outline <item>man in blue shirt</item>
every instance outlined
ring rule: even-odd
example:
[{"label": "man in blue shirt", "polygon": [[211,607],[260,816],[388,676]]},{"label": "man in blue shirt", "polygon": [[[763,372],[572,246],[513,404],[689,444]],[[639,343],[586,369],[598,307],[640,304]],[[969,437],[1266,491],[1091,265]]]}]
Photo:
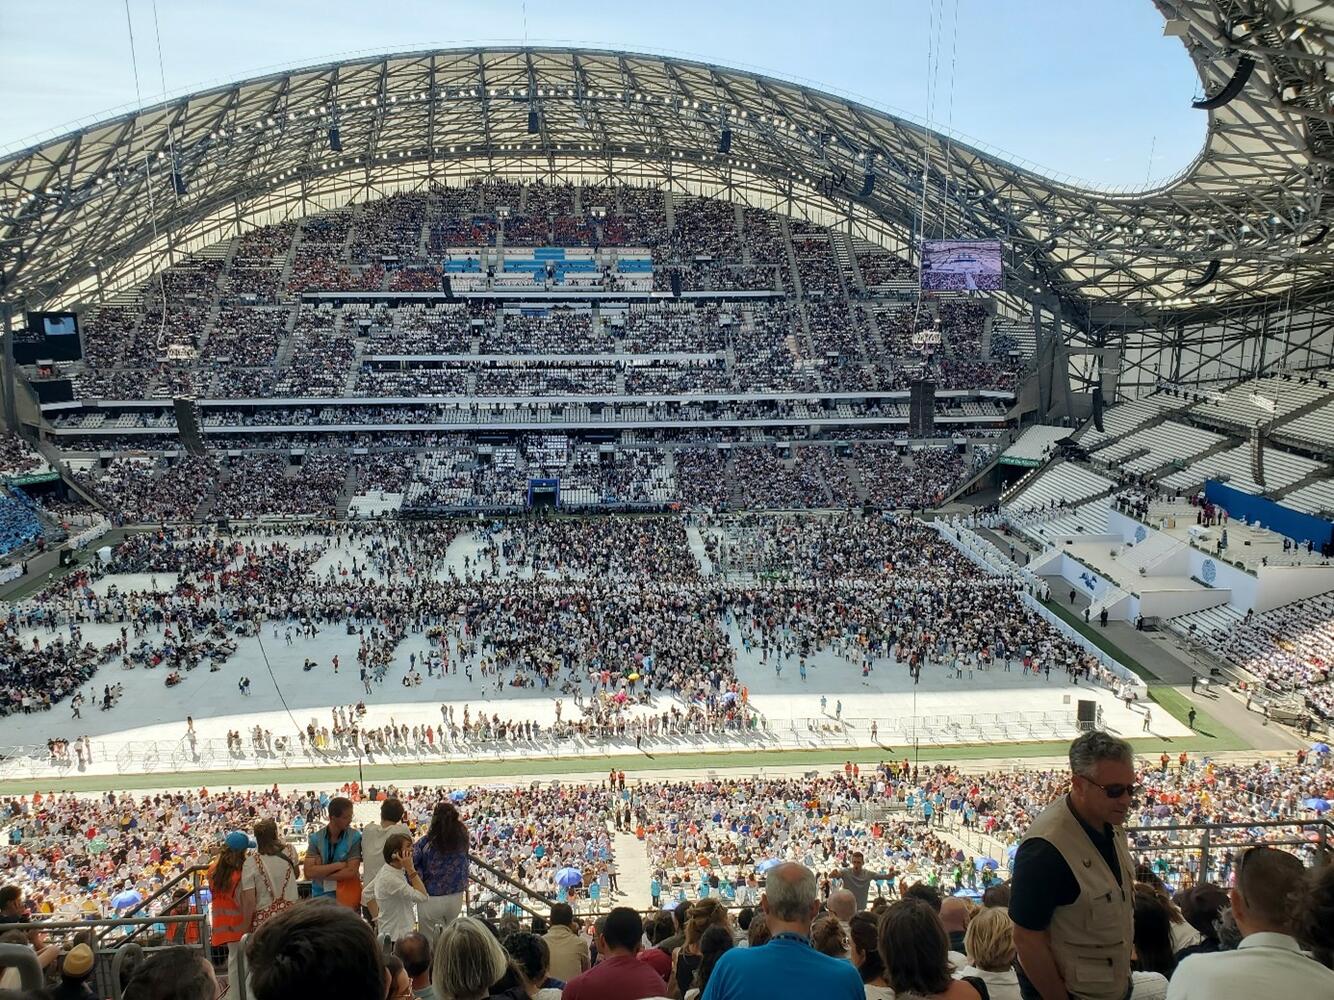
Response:
[{"label": "man in blue shirt", "polygon": [[770,869],[760,905],[773,938],[759,948],[732,949],[723,954],[714,969],[701,1000],[772,1000],[776,997],[818,997],[822,1000],[864,1000],[865,992],[859,973],[851,963],[821,954],[809,945],[810,927],[819,909],[818,886],[814,874],[804,865],[789,862]]},{"label": "man in blue shirt", "polygon": [[304,863],[304,874],[311,882],[312,896],[336,896],[339,881],[359,880],[362,853],[360,832],[350,828],[353,815],[353,803],[347,798],[335,797],[328,804],[328,825],[310,835]]}]

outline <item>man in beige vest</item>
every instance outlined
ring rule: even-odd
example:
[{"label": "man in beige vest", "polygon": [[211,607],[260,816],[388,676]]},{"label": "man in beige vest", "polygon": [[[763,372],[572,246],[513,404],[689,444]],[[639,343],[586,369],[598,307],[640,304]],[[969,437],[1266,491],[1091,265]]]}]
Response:
[{"label": "man in beige vest", "polygon": [[1129,995],[1133,933],[1133,866],[1123,825],[1136,790],[1133,751],[1128,743],[1097,730],[1076,738],[1068,752],[1072,776],[1070,793],[1048,806],[1032,823],[1016,855],[1013,871],[1013,892],[1009,910],[1021,969],[1021,989],[1026,1000],[1124,1000]]}]

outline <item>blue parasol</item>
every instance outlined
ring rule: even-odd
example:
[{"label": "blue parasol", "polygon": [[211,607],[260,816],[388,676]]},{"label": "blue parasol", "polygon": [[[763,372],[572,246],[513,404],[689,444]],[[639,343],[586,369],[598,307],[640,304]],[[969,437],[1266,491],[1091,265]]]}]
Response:
[{"label": "blue parasol", "polygon": [[118,911],[124,909],[128,909],[137,905],[142,902],[143,898],[141,894],[135,889],[131,888],[116,894],[111,900],[113,908]]},{"label": "blue parasol", "polygon": [[557,871],[555,878],[557,885],[564,888],[571,888],[582,884],[582,875],[580,871],[571,867],[564,867]]},{"label": "blue parasol", "polygon": [[983,858],[974,858],[974,864],[975,868],[980,871],[985,869],[996,870],[1000,867],[999,862],[995,859],[988,856]]},{"label": "blue parasol", "polygon": [[759,862],[756,866],[757,873],[763,874],[783,863],[780,859],[771,858]]}]

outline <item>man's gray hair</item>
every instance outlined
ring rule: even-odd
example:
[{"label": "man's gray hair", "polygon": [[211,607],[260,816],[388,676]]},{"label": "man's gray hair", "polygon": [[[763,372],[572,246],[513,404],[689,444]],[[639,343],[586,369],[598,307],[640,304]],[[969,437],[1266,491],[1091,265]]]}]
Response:
[{"label": "man's gray hair", "polygon": [[818,897],[818,885],[814,873],[804,866],[796,863],[788,863],[771,868],[766,877],[765,890],[769,913],[777,919],[788,922],[810,919]]},{"label": "man's gray hair", "polygon": [[1071,772],[1091,779],[1098,762],[1106,760],[1119,761],[1134,766],[1134,751],[1128,742],[1102,731],[1095,730],[1082,735],[1073,741],[1069,750],[1069,761]]}]

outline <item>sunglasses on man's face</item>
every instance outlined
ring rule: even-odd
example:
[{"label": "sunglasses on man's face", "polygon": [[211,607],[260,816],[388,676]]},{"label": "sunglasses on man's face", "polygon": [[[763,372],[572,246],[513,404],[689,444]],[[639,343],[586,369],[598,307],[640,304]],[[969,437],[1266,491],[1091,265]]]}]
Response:
[{"label": "sunglasses on man's face", "polygon": [[1136,783],[1128,784],[1114,783],[1105,785],[1082,776],[1083,780],[1101,789],[1109,799],[1117,799],[1127,796],[1133,797],[1144,788],[1142,784]]}]

